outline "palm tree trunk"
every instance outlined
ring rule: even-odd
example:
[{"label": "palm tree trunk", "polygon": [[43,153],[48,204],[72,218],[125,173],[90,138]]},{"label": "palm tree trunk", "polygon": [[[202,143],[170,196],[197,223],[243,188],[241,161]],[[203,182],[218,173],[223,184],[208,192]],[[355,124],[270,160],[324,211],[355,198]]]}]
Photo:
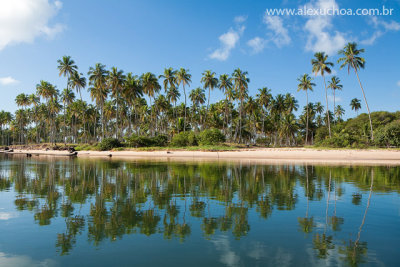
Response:
[{"label": "palm tree trunk", "polygon": [[326,76],[322,75],[323,77],[325,89],[325,93],[327,108],[326,110],[327,118],[329,132],[329,136],[331,139],[331,130],[330,123],[329,108],[328,104],[327,89],[326,84],[325,77]]},{"label": "palm tree trunk", "polygon": [[118,121],[119,109],[118,101],[119,99],[119,92],[117,88],[116,106],[117,110],[116,111],[116,136],[117,140],[119,138],[118,134],[119,126],[118,122],[119,120]]},{"label": "palm tree trunk", "polygon": [[308,99],[308,92],[306,89],[306,104],[307,104],[306,108],[307,106],[306,111],[306,138],[305,143],[307,146],[308,142],[308,132],[309,118],[309,114]]},{"label": "palm tree trunk", "polygon": [[355,71],[359,84],[362,90],[363,95],[366,105],[368,111],[370,127],[371,135],[371,139],[373,142],[374,138],[373,133],[373,128],[372,124],[371,115],[367,100],[365,94],[365,93],[360,80],[359,77],[357,70],[354,66],[354,64],[353,63],[353,67]]},{"label": "palm tree trunk", "polygon": [[183,129],[184,127],[184,133],[186,129],[186,108],[187,100],[185,88],[185,87],[184,83],[183,86],[185,98],[184,114],[184,125]]},{"label": "palm tree trunk", "polygon": [[336,112],[335,97],[335,89],[333,89],[334,104],[334,112],[333,110],[334,114],[334,120],[335,118],[334,124],[336,124],[336,120],[337,120],[336,116]]}]

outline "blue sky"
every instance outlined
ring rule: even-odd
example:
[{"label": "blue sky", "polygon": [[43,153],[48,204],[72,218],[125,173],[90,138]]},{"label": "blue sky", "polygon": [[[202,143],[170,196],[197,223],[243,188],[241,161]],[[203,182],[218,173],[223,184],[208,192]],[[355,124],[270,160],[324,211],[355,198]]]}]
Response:
[{"label": "blue sky", "polygon": [[[249,90],[251,95],[255,95],[258,88],[266,86],[275,94],[290,92],[298,99],[300,105],[305,105],[305,94],[297,91],[297,78],[304,73],[311,73],[310,61],[315,51],[326,51],[334,63],[337,59],[336,51],[348,41],[356,41],[365,49],[366,67],[360,74],[372,110],[398,110],[400,95],[400,52],[398,48],[400,41],[400,1],[343,1],[338,0],[296,1],[227,1],[223,0],[213,1],[142,1],[70,0],[66,1],[40,0],[0,0],[0,90],[2,97],[0,109],[13,111],[17,108],[14,99],[20,93],[34,93],[36,84],[41,80],[46,80],[56,85],[60,90],[66,87],[66,79],[58,76],[57,59],[69,54],[76,62],[80,72],[86,74],[90,66],[100,61],[109,68],[114,66],[139,75],[150,70],[159,76],[165,67],[188,68],[192,76],[192,88],[200,86],[201,73],[208,68],[219,74],[230,73],[238,67],[249,72],[250,83]],[[393,14],[388,16],[265,16],[266,8],[297,8],[305,5],[316,8],[331,6],[339,8],[393,8]],[[344,87],[342,92],[338,92],[337,103],[346,108],[346,116],[354,116],[348,105],[353,97],[362,98],[361,92],[354,74],[348,75],[346,70],[340,70],[335,64],[334,73],[341,78]],[[324,91],[321,77],[315,77],[316,86],[309,100],[324,102]],[[221,99],[223,94],[215,90],[212,94],[211,102]],[[82,98],[89,100],[89,94],[85,91]]]}]

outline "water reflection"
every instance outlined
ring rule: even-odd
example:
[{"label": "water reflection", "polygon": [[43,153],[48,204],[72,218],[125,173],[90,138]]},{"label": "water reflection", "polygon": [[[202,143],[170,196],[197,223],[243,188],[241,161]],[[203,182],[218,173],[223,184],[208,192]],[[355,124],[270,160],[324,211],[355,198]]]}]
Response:
[{"label": "water reflection", "polygon": [[[310,246],[318,259],[327,259],[337,254],[348,265],[354,266],[367,261],[368,249],[367,242],[362,240],[362,230],[368,219],[367,215],[374,192],[400,192],[400,168],[392,167],[337,167],[297,165],[248,165],[229,163],[193,163],[137,161],[127,162],[114,160],[102,161],[77,159],[71,160],[55,159],[49,160],[17,158],[13,160],[4,160],[0,162],[0,191],[16,191],[14,203],[18,211],[28,210],[33,216],[36,223],[41,226],[51,225],[53,218],[63,217],[65,222],[64,229],[54,237],[56,249],[60,255],[72,253],[78,236],[87,235],[87,240],[95,246],[107,241],[117,241],[126,235],[137,234],[148,236],[160,234],[167,240],[176,239],[184,243],[192,233],[200,231],[205,239],[211,240],[217,249],[225,254],[220,262],[236,264],[240,258],[231,250],[226,236],[231,235],[235,239],[240,240],[253,230],[249,220],[249,214],[252,210],[263,220],[267,220],[275,214],[296,209],[300,200],[304,200],[305,208],[304,217],[298,217],[296,222],[282,222],[297,224],[300,232],[311,238]],[[360,226],[354,231],[355,241],[335,234],[341,232],[345,219],[337,207],[337,202],[346,196],[344,188],[349,182],[358,188],[358,196],[350,195],[348,205],[360,205],[364,201],[361,196],[363,192],[369,192],[364,214],[360,219]],[[310,210],[310,202],[322,203],[325,199],[325,211]],[[200,227],[193,223],[196,219],[200,221]]]}]

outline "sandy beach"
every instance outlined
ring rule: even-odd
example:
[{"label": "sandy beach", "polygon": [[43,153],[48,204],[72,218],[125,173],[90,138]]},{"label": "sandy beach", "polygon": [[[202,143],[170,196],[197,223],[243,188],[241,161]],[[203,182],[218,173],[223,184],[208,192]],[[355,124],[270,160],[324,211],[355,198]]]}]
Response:
[{"label": "sandy beach", "polygon": [[[332,150],[301,148],[259,148],[255,149],[243,149],[232,151],[186,151],[182,150],[146,151],[79,151],[77,157],[100,158],[113,158],[136,159],[166,159],[189,160],[204,160],[211,161],[220,160],[270,162],[285,162],[298,163],[302,162],[317,163],[330,163],[351,164],[355,163],[362,164],[381,164],[400,165],[400,150]],[[13,154],[27,154],[47,156],[65,156],[67,151],[23,150],[16,149]]]}]

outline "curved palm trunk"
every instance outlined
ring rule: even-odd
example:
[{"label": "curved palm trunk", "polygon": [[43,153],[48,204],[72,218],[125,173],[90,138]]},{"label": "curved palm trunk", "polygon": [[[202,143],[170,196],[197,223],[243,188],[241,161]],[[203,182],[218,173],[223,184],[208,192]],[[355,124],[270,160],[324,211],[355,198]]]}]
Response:
[{"label": "curved palm trunk", "polygon": [[362,90],[363,95],[366,105],[368,111],[370,127],[371,136],[371,140],[374,140],[373,132],[373,128],[372,124],[371,115],[367,100],[365,94],[365,93],[360,80],[359,77],[357,70],[354,67],[354,63],[353,66],[354,69],[360,86]]},{"label": "curved palm trunk", "polygon": [[327,106],[326,112],[328,125],[329,133],[329,137],[331,137],[331,130],[330,123],[329,108],[328,104],[327,89],[326,84],[325,77],[326,76],[322,75],[323,77],[325,89],[326,104]]}]

